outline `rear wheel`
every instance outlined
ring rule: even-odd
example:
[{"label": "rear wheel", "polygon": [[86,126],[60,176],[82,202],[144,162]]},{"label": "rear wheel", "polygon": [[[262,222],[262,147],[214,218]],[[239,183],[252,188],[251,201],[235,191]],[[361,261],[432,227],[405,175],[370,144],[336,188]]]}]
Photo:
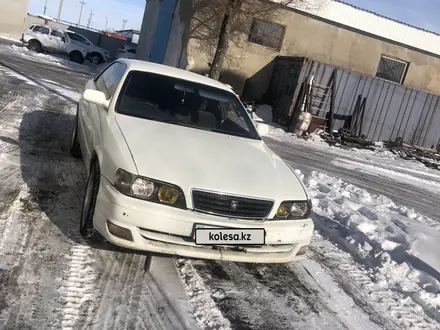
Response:
[{"label": "rear wheel", "polygon": [[87,239],[97,240],[101,237],[94,229],[93,224],[93,220],[95,212],[96,202],[100,184],[100,170],[99,163],[95,160],[91,167],[90,174],[87,183],[80,222],[80,233],[83,237]]},{"label": "rear wheel", "polygon": [[69,54],[69,56],[70,60],[76,63],[82,64],[84,62],[84,58],[82,54],[78,51],[74,51]]},{"label": "rear wheel", "polygon": [[41,53],[43,51],[41,43],[37,40],[30,40],[28,44],[28,48],[32,51],[39,53]]}]

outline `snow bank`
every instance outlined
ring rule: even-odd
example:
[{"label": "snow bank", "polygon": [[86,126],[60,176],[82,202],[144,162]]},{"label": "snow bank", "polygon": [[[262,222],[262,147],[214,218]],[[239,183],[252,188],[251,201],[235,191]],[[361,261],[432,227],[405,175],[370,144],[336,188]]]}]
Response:
[{"label": "snow bank", "polygon": [[424,312],[440,322],[440,260],[438,253],[440,246],[440,223],[417,213],[404,206],[398,206],[386,197],[372,194],[367,191],[325,174],[313,172],[310,176],[305,177],[304,182],[312,198],[314,209],[313,219],[316,227],[320,234],[350,253],[356,260],[370,269],[374,284],[398,292],[423,308]]}]

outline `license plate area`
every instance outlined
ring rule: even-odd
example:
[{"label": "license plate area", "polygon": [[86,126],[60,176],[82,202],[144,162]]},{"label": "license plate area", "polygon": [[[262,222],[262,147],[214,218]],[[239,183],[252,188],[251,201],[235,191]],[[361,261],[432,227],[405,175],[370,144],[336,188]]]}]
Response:
[{"label": "license plate area", "polygon": [[261,246],[265,244],[265,230],[262,228],[220,228],[216,227],[212,228],[200,228],[195,227],[195,245],[227,246]]}]

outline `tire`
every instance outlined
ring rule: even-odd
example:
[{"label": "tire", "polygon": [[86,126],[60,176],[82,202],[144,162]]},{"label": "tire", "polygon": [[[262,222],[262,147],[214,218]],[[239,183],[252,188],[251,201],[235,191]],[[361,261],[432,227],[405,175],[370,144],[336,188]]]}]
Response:
[{"label": "tire", "polygon": [[77,51],[74,51],[69,54],[69,57],[71,61],[76,63],[81,64],[84,62],[84,58],[82,54],[81,53]]},{"label": "tire", "polygon": [[28,44],[28,48],[32,51],[36,52],[37,53],[41,53],[43,50],[41,43],[37,40],[30,40]]},{"label": "tire", "polygon": [[75,118],[74,125],[72,130],[70,148],[70,152],[73,157],[80,159],[82,158],[81,148],[78,137],[78,112]]},{"label": "tire", "polygon": [[83,238],[96,241],[100,240],[101,236],[94,230],[93,223],[98,192],[99,192],[100,178],[100,169],[98,161],[94,161],[91,167],[90,174],[87,183],[82,210],[80,221],[80,233]]},{"label": "tire", "polygon": [[98,65],[102,63],[103,62],[103,58],[101,54],[97,53],[92,53],[89,57],[91,63],[95,65]]}]

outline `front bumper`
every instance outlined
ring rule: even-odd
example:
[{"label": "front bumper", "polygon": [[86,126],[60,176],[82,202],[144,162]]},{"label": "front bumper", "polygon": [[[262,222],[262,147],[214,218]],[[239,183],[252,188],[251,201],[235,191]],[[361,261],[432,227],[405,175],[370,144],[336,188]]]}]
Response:
[{"label": "front bumper", "polygon": [[[223,260],[241,262],[266,263],[282,263],[299,260],[305,257],[305,247],[309,246],[313,231],[313,223],[311,219],[296,221],[258,221],[233,219],[205,214],[189,210],[183,210],[140,200],[126,196],[119,192],[102,176],[95,212],[94,223],[94,228],[110,242],[116,245],[131,249],[201,259]],[[208,226],[236,228],[264,228],[266,232],[266,244],[260,247],[218,247],[195,245],[194,238],[195,224],[202,224]],[[122,239],[110,233],[108,223],[130,230],[133,240]]]}]

